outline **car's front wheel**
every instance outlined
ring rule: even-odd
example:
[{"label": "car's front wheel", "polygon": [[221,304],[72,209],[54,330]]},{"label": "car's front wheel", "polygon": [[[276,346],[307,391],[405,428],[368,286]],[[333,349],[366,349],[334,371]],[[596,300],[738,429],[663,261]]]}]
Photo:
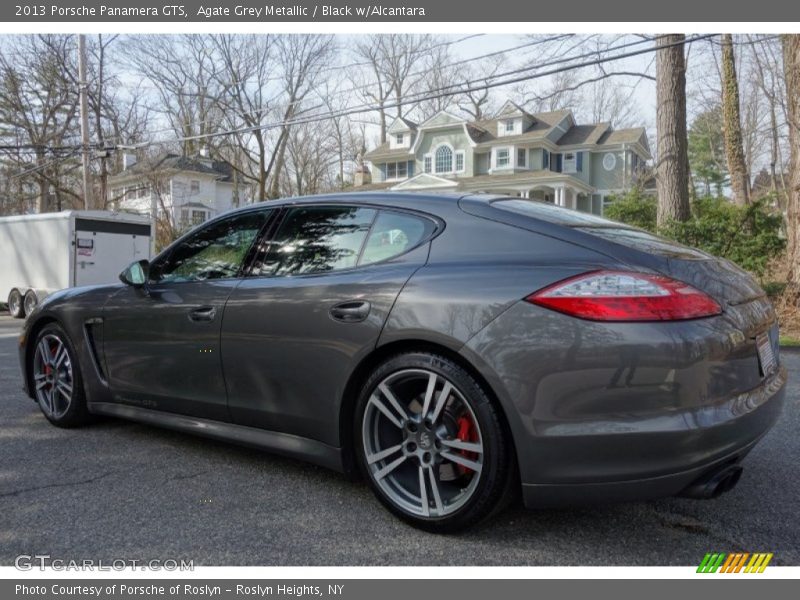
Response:
[{"label": "car's front wheel", "polygon": [[450,359],[433,354],[415,352],[397,355],[380,365],[368,379],[357,404],[355,428],[357,449],[362,469],[377,496],[392,512],[414,525],[428,530],[444,532],[460,530],[479,522],[504,506],[508,497],[513,468],[513,453],[496,407],[481,386],[467,371]]},{"label": "car's front wheel", "polygon": [[74,348],[62,327],[55,323],[50,323],[43,327],[37,336],[34,350],[31,360],[31,375],[34,394],[41,411],[50,422],[59,427],[75,427],[85,424],[89,419],[81,375]]}]

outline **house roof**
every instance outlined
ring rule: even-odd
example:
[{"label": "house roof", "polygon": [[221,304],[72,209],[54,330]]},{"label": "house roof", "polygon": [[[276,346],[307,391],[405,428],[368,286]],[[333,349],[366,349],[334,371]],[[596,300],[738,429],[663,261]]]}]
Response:
[{"label": "house roof", "polygon": [[[614,130],[608,122],[579,125],[575,125],[571,110],[565,109],[530,114],[515,104],[507,101],[500,113],[495,118],[466,122],[466,130],[471,139],[478,147],[487,148],[500,142],[512,144],[517,143],[532,143],[545,140],[566,118],[573,125],[554,142],[559,146],[609,146],[627,143],[639,143],[650,154],[646,133],[644,127]],[[531,123],[521,134],[497,137],[498,122],[502,120],[504,114],[509,114],[507,107],[511,107],[530,117]],[[387,142],[366,153],[364,158],[372,162],[382,162],[396,160],[409,160],[410,153],[408,148],[391,149]],[[422,135],[426,128],[423,124],[418,135]]]},{"label": "house roof", "polygon": [[389,142],[385,142],[364,155],[364,159],[374,162],[377,160],[384,161],[397,159],[398,160],[408,160],[410,155],[408,148],[402,148],[390,149]]},{"label": "house roof", "polygon": [[577,125],[569,129],[558,141],[558,145],[564,145],[587,144],[593,145],[598,143],[599,139],[603,136],[610,127],[610,123],[605,122],[601,123],[586,125]]},{"label": "house roof", "polygon": [[508,99],[495,117],[498,118],[519,113],[525,116],[532,117],[532,115],[519,105],[514,102]]},{"label": "house roof", "polygon": [[225,182],[233,180],[233,168],[228,162],[196,157],[192,157],[170,153],[158,156],[154,161],[138,162],[128,169],[112,177],[112,180],[124,179],[133,176],[146,174],[159,171],[183,171],[194,172],[212,176],[221,181]]},{"label": "house roof", "polygon": [[409,130],[417,130],[418,125],[412,121],[403,117],[397,117],[391,124],[388,129],[390,131],[399,131],[408,129]]},{"label": "house roof", "polygon": [[642,142],[645,148],[649,149],[646,139],[645,128],[641,127],[636,128],[632,128],[616,130],[609,130],[598,140],[597,144],[606,144],[633,143]]},{"label": "house roof", "polygon": [[[771,174],[765,169],[761,169],[752,182],[751,191],[754,197],[761,197],[773,191],[772,187],[773,185]],[[790,181],[789,173],[776,173],[775,184],[776,191],[782,192],[785,188],[785,182]]]},{"label": "house roof", "polygon": [[470,124],[483,132],[479,139],[473,138],[474,141],[480,144],[489,144],[500,140],[511,143],[516,142],[530,142],[544,139],[565,117],[571,115],[571,111],[565,109],[561,110],[530,114],[533,123],[522,133],[517,135],[497,137],[496,133],[498,128],[498,121],[503,119],[499,117],[474,122]]}]

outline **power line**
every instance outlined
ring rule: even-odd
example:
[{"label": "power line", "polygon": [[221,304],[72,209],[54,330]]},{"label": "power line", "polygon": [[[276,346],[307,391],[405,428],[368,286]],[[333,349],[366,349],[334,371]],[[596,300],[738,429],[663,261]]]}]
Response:
[{"label": "power line", "polygon": [[[656,47],[650,47],[642,49],[629,51],[612,57],[602,57],[576,65],[567,66],[495,82],[487,82],[482,85],[463,88],[455,92],[446,92],[429,95],[423,98],[410,100],[406,99],[384,105],[383,108],[397,108],[424,100],[434,100],[460,93],[465,93],[504,86],[578,69],[641,55],[672,47],[691,43],[711,38],[718,34],[704,34]],[[381,107],[374,105],[361,105],[303,119],[298,119],[213,133],[179,137],[175,139],[162,142],[142,143],[141,146],[199,140],[254,131],[315,122],[376,110]]]},{"label": "power line", "polygon": [[[517,50],[573,36],[575,34],[560,34],[495,51],[469,58],[463,59],[442,65],[438,68],[445,69],[507,53]],[[364,84],[334,91],[327,99],[334,98],[369,88],[373,84]],[[433,46],[432,48],[451,45],[486,34],[477,34]],[[239,117],[250,116],[269,110],[266,105],[248,112],[238,113]],[[174,126],[151,131],[150,135],[175,131]],[[206,119],[199,121],[194,121],[187,124],[189,126],[201,125],[217,120],[215,119]],[[336,68],[370,65],[369,61],[347,65],[342,65]],[[427,70],[419,70],[409,74],[408,77],[414,77],[425,74]],[[270,99],[267,104],[283,94],[282,90]],[[319,104],[303,112],[324,106]],[[280,78],[269,78],[264,82],[274,81]],[[206,96],[207,99],[213,99],[213,96]],[[280,107],[285,109],[287,107],[282,105]],[[119,137],[110,139],[120,139]]]},{"label": "power line", "polygon": [[[651,46],[646,48],[627,51],[613,56],[601,56],[579,64],[563,66],[538,73],[527,73],[545,66],[576,60],[574,56],[529,67],[514,70],[490,77],[461,84],[467,86],[456,90],[434,93],[420,97],[413,95],[400,101],[386,103],[382,106],[373,104],[364,104],[302,118],[298,118],[254,126],[227,130],[218,132],[179,137],[169,140],[142,142],[131,147],[134,148],[208,139],[224,136],[310,123],[377,110],[381,108],[396,108],[426,100],[432,100],[475,91],[495,88],[549,76],[568,71],[575,70],[655,52],[662,49],[714,38],[717,34],[694,35],[695,36],[658,47]],[[623,44],[613,49],[629,47],[653,40],[644,40]],[[527,74],[497,81],[489,80],[521,73]],[[594,56],[600,53],[598,50],[578,56]],[[65,160],[68,156],[54,160]],[[611,51],[607,47],[603,52]],[[454,86],[443,86],[448,89]],[[474,85],[477,81],[481,85]],[[33,169],[44,168],[40,166]]]},{"label": "power line", "polygon": [[[601,52],[609,52],[653,42],[647,38],[634,41],[608,47],[601,50],[597,49],[586,53],[556,59],[549,61],[498,73],[490,76],[448,84],[408,95],[404,99],[402,104],[390,103],[376,104],[371,110],[394,108],[404,105],[417,103],[434,97],[418,97],[450,90],[449,93],[439,94],[434,98],[439,98],[464,93],[459,87],[474,84],[498,78],[539,69],[584,58],[597,56]],[[444,69],[511,51],[513,48],[493,52],[469,59],[464,59],[438,67]],[[573,34],[561,34],[542,39],[536,40],[521,45],[515,48],[523,48],[559,40],[565,38],[572,37]],[[338,90],[327,98],[336,97],[356,91],[371,88],[371,83],[342,90]],[[271,127],[251,126],[246,128],[239,128],[230,131],[245,133]],[[151,135],[159,133],[175,131],[173,127],[152,131]],[[304,109],[304,113],[323,107],[324,103]],[[249,116],[266,110],[263,108],[247,113],[240,114]],[[151,144],[144,142],[130,146],[132,148],[143,147]],[[476,91],[484,89],[486,85],[480,85],[468,91]],[[190,141],[191,135],[184,138],[178,138],[174,141]],[[192,125],[201,124],[209,120],[193,122]],[[423,74],[424,70],[416,73]],[[218,134],[224,135],[225,131]]]}]

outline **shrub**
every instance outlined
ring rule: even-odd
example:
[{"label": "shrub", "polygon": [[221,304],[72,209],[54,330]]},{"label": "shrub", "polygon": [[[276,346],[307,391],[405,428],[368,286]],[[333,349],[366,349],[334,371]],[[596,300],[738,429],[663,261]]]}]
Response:
[{"label": "shrub", "polygon": [[611,204],[607,206],[604,212],[604,216],[610,219],[653,232],[656,232],[657,202],[655,198],[643,195],[640,190],[635,189],[622,196],[611,196]]},{"label": "shrub", "polygon": [[785,246],[785,241],[781,236],[781,231],[783,218],[781,214],[770,211],[763,201],[756,201],[747,206],[737,206],[723,198],[700,198],[692,203],[692,217],[686,223],[674,222],[658,231],[664,235],[687,245],[699,248],[714,255],[726,258],[760,277],[765,273],[769,261],[781,253]]},{"label": "shrub", "polygon": [[758,200],[745,207],[735,205],[723,198],[703,197],[692,202],[690,219],[685,222],[672,222],[661,228],[656,227],[657,202],[655,198],[645,196],[636,190],[616,199],[606,210],[605,214],[608,218],[653,232],[686,245],[695,247],[714,255],[726,258],[760,277],[765,273],[769,261],[780,254],[785,246],[785,240],[782,236],[783,216],[779,213],[771,210],[766,200]]}]

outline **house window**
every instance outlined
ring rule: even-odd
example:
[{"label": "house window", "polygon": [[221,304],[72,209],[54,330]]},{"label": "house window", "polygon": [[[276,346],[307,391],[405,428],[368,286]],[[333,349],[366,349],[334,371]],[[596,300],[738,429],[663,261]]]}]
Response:
[{"label": "house window", "polygon": [[523,148],[517,148],[517,167],[523,168],[527,167],[527,149]]},{"label": "house window", "polygon": [[144,198],[148,196],[149,196],[149,185],[145,184],[138,188],[137,193],[138,198]]},{"label": "house window", "polygon": [[562,168],[562,172],[567,173],[575,173],[577,170],[577,162],[576,153],[564,153],[563,158]]},{"label": "house window", "polygon": [[459,151],[455,153],[455,171],[460,173],[465,171],[465,155],[463,151]]},{"label": "house window", "polygon": [[192,219],[191,221],[193,226],[199,225],[207,220],[207,211],[201,210],[192,210]]},{"label": "house window", "polygon": [[394,162],[392,163],[387,163],[386,168],[386,176],[387,180],[396,179],[403,179],[407,177],[407,162]]},{"label": "house window", "polygon": [[199,194],[200,190],[200,184],[199,180],[191,180],[190,185],[190,193],[193,194]]},{"label": "house window", "polygon": [[402,134],[396,134],[395,137],[395,141],[397,145],[401,145],[401,147],[404,143],[404,134],[400,133]]},{"label": "house window", "polygon": [[423,160],[424,166],[424,172],[427,173],[431,173],[432,169],[432,159],[431,155],[425,155]]},{"label": "house window", "polygon": [[550,158],[550,154],[547,150],[543,149],[542,152],[542,169],[549,169]]},{"label": "house window", "polygon": [[504,121],[504,130],[506,134],[513,134],[515,130],[515,121],[511,119]]},{"label": "house window", "polygon": [[496,154],[495,163],[496,168],[506,168],[510,166],[510,150],[507,148],[501,148],[496,150]]},{"label": "house window", "polygon": [[453,171],[453,152],[450,147],[442,145],[435,151],[435,169],[436,173],[448,173]]},{"label": "house window", "polygon": [[132,200],[136,198],[136,188],[126,188],[125,194],[125,198],[128,200]]},{"label": "house window", "polygon": [[189,210],[185,208],[182,208],[180,214],[180,220],[181,226],[187,226],[189,223]]}]

